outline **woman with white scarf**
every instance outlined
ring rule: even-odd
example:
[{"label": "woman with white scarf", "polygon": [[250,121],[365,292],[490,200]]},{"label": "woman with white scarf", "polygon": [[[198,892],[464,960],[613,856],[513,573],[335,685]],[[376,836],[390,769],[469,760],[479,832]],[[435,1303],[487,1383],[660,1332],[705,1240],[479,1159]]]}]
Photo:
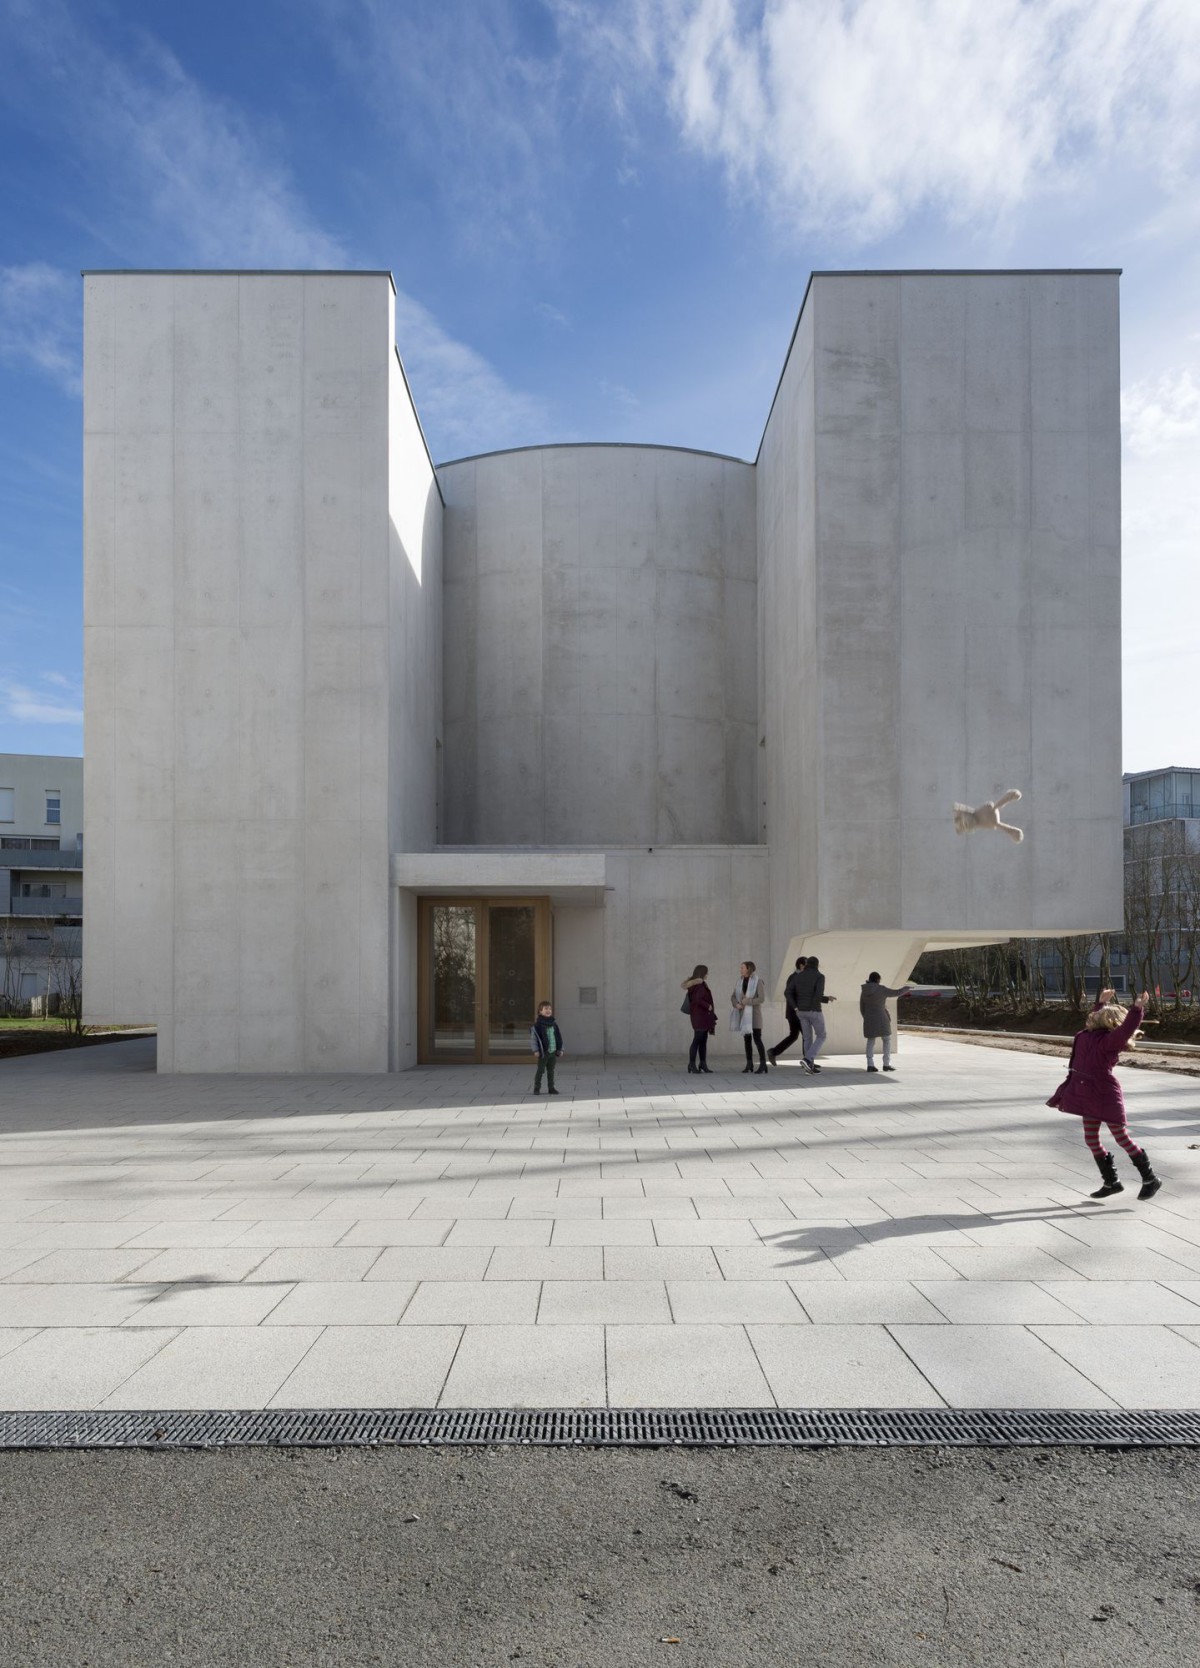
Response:
[{"label": "woman with white scarf", "polygon": [[735,985],[731,998],[730,1028],[742,1034],[745,1048],[746,1062],[743,1074],[754,1073],[754,1048],[756,1044],[759,1058],[757,1074],[768,1074],[768,1067],[762,1037],[762,1009],[766,994],[764,982],[756,973],[755,962],[743,961],[740,966],[740,977]]}]

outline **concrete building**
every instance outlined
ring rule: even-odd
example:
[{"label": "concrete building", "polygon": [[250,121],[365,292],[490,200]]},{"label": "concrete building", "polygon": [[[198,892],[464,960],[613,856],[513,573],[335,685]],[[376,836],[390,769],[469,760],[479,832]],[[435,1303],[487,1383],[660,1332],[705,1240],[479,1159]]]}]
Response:
[{"label": "concrete building", "polygon": [[24,1011],[28,1003],[77,985],[82,916],[83,760],[77,757],[0,754],[0,1012]]},{"label": "concrete building", "polygon": [[[90,1017],[158,1024],[160,1069],[377,1071],[434,1059],[526,1059],[533,1004],[551,993],[573,1052],[683,1052],[679,981],[703,960],[722,1013],[742,958],[754,959],[777,995],[797,953],[820,953],[834,995],[832,1047],[858,1047],[857,987],[872,968],[899,984],[927,946],[1116,928],[1121,920],[1121,767],[1111,668],[1119,663],[1118,282],[1114,272],[815,274],[809,285],[755,462],[659,446],[554,445],[432,464],[395,347],[388,273],[94,273],[85,278],[85,655],[89,877],[85,998]],[[1020,846],[992,832],[956,835],[951,808],[993,799],[1019,787]]]}]

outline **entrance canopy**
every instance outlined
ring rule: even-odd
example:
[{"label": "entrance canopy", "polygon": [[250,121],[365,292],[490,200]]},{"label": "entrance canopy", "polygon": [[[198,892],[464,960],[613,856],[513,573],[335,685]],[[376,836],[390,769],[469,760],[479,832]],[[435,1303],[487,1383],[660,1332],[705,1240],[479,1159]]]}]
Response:
[{"label": "entrance canopy", "polygon": [[391,884],[429,896],[452,895],[525,896],[535,894],[563,906],[602,906],[606,898],[606,854],[593,852],[524,850],[490,850],[472,847],[463,849],[441,848],[433,852],[394,854],[391,860]]}]

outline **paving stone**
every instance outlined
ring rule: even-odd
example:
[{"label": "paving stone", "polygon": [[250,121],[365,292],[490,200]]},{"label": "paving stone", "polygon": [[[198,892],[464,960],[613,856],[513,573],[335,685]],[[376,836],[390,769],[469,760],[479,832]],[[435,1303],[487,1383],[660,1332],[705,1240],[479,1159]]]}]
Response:
[{"label": "paving stone", "polygon": [[606,1328],[609,1403],[614,1406],[774,1406],[772,1393],[744,1328],[738,1325],[613,1325]]},{"label": "paving stone", "polygon": [[907,1322],[926,1324],[946,1324],[946,1316],[909,1281],[855,1280],[833,1283],[798,1281],[792,1284],[791,1289],[811,1320],[819,1325],[889,1324]]},{"label": "paving stone", "polygon": [[90,1327],[117,1326],[137,1312],[158,1293],[159,1288],[139,1288],[103,1283],[37,1285],[0,1284],[0,1327]]},{"label": "paving stone", "polygon": [[467,1326],[439,1402],[444,1407],[504,1406],[508,1407],[605,1406],[605,1335],[602,1326],[568,1325],[540,1326]]},{"label": "paving stone", "polygon": [[1085,1282],[1063,1282],[1054,1287],[1041,1287],[1030,1281],[964,1280],[915,1281],[916,1288],[953,1324],[1026,1324],[1038,1322],[1072,1324],[1082,1319],[1064,1294]]},{"label": "paving stone", "polygon": [[709,1247],[643,1247],[607,1246],[603,1251],[605,1279],[610,1281],[687,1279],[718,1280],[723,1276],[713,1249]]},{"label": "paving stone", "polygon": [[1039,1339],[1052,1347],[1117,1403],[1125,1407],[1194,1408],[1200,1404],[1200,1351],[1186,1333],[1160,1326],[1093,1325],[1082,1327],[1037,1326],[1031,1329]]},{"label": "paving stone", "polygon": [[126,1328],[143,1326],[212,1327],[239,1327],[254,1326],[265,1320],[292,1289],[288,1283],[272,1285],[262,1284],[216,1283],[195,1285],[182,1284],[170,1287],[143,1307],[125,1322]]},{"label": "paving stone", "polygon": [[661,1281],[552,1282],[543,1288],[537,1319],[539,1325],[568,1324],[651,1323],[669,1324],[673,1318],[665,1286]]},{"label": "paving stone", "polygon": [[498,1247],[494,1253],[487,1267],[486,1280],[547,1281],[600,1281],[604,1276],[604,1250],[600,1247]]},{"label": "paving stone", "polygon": [[22,1253],[9,1252],[0,1266],[13,1265],[14,1271],[5,1275],[3,1283],[30,1284],[90,1284],[117,1281],[154,1261],[157,1253],[146,1247],[135,1251],[87,1248],[32,1253],[29,1257]]},{"label": "paving stone", "polygon": [[[1063,1358],[1065,1351],[1053,1349],[1032,1331],[1016,1325],[956,1325],[941,1327],[898,1325],[889,1329],[901,1347],[949,1405],[964,1407],[1031,1407],[1048,1408],[1103,1407],[1116,1405],[1090,1374],[1077,1370]],[[1052,1329],[1060,1339],[1091,1330],[1072,1326]]]},{"label": "paving stone", "polygon": [[426,1326],[408,1329],[369,1324],[329,1326],[317,1339],[271,1396],[269,1405],[279,1407],[427,1407],[436,1405],[462,1334],[458,1326]]},{"label": "paving stone", "polygon": [[363,1281],[382,1254],[382,1247],[332,1247],[292,1247],[277,1250],[268,1254],[247,1277],[248,1282],[312,1281],[321,1283]]},{"label": "paving stone", "polygon": [[451,1324],[491,1325],[536,1324],[540,1287],[537,1282],[471,1282],[431,1281],[420,1284],[401,1320],[402,1325]]},{"label": "paving stone", "polygon": [[667,1290],[672,1318],[677,1324],[754,1323],[808,1324],[809,1318],[794,1291],[786,1282],[725,1280],[721,1281],[702,1280],[698,1281],[667,1281]]},{"label": "paving stone", "polygon": [[488,1247],[428,1248],[386,1247],[364,1276],[368,1280],[405,1281],[427,1282],[440,1280],[455,1281],[482,1281],[493,1253]]},{"label": "paving stone", "polygon": [[884,1326],[824,1324],[805,1328],[751,1325],[747,1331],[778,1405],[793,1407],[914,1407],[943,1405],[941,1397]]},{"label": "paving stone", "polygon": [[59,1328],[42,1330],[14,1351],[0,1355],[0,1407],[13,1411],[47,1409],[85,1409],[97,1406],[178,1335],[175,1329],[164,1328],[135,1331],[111,1328]]},{"label": "paving stone", "polygon": [[318,1327],[277,1328],[236,1326],[230,1327],[201,1327],[184,1330],[159,1350],[150,1361],[104,1398],[99,1405],[123,1409],[258,1408],[265,1407],[320,1334]]},{"label": "paving stone", "polygon": [[[1088,1323],[1101,1326],[1124,1325],[1173,1325],[1177,1323],[1200,1323],[1200,1310],[1179,1287],[1174,1290],[1148,1281],[1076,1281],[1060,1283],[1046,1282],[1043,1289]],[[1025,1320],[1043,1320],[1049,1325],[1054,1317],[1024,1316]],[[1200,1386],[1198,1386],[1198,1406],[1200,1406]]]}]

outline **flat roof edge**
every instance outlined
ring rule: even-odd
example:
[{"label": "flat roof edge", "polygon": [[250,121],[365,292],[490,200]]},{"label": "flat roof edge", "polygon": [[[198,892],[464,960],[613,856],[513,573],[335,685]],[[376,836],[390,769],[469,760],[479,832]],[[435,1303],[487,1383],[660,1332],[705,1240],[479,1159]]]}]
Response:
[{"label": "flat roof edge", "polygon": [[1123,268],[1023,268],[1005,269],[984,267],[951,269],[811,269],[784,356],[781,369],[753,461],[756,467],[761,457],[762,449],[812,287],[815,279],[828,278],[1012,277],[1123,276]]},{"label": "flat roof edge", "polygon": [[275,277],[386,277],[396,293],[395,278],[389,269],[303,269],[179,268],[161,269],[119,268],[115,269],[81,269],[80,277],[99,276],[194,276],[235,277],[252,276]]},{"label": "flat roof edge", "polygon": [[568,449],[618,449],[657,450],[709,457],[750,467],[755,466],[751,460],[707,449],[658,442],[614,441],[585,441],[552,442],[496,449],[445,460],[435,466],[440,469],[489,458],[520,453]]},{"label": "flat roof edge", "polygon": [[1033,276],[1059,277],[1064,276],[1123,276],[1123,268],[1016,268],[1010,269],[983,267],[950,269],[921,268],[913,269],[814,269],[810,277],[935,277],[958,276],[981,277]]}]

